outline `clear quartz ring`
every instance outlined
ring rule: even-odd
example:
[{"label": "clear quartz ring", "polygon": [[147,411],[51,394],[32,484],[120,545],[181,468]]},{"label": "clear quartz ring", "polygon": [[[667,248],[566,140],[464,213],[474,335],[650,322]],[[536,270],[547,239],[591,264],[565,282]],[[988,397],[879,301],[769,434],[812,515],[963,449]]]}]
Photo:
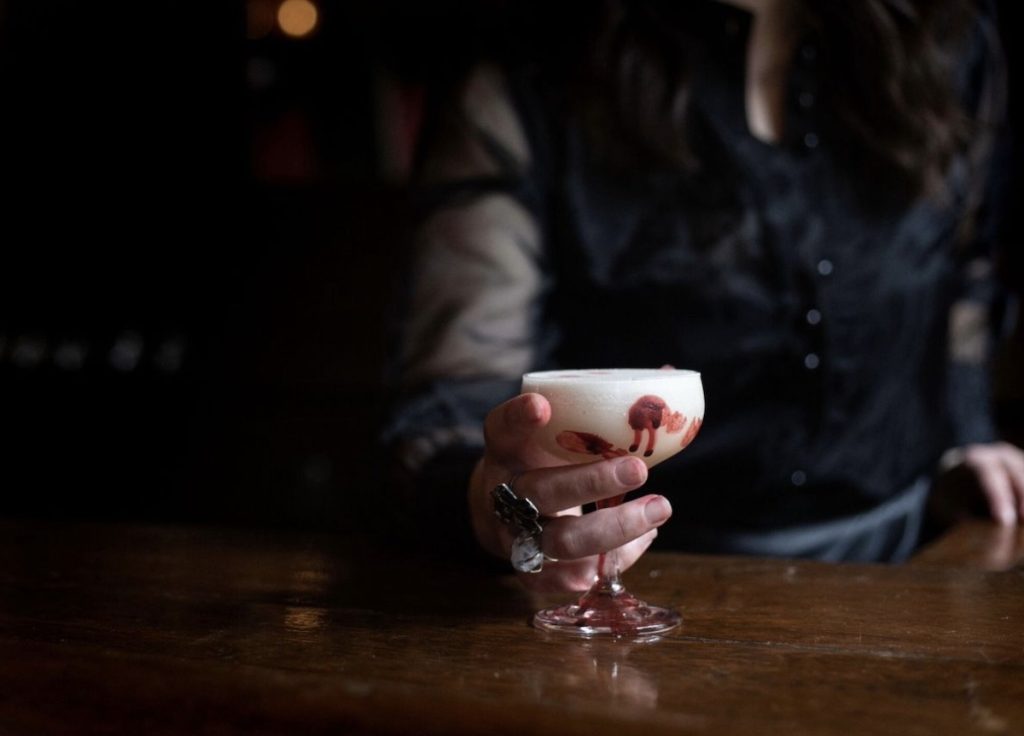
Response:
[{"label": "clear quartz ring", "polygon": [[540,534],[534,535],[524,531],[516,537],[512,544],[510,557],[513,568],[519,572],[526,573],[537,573],[542,570],[545,558],[540,549]]}]

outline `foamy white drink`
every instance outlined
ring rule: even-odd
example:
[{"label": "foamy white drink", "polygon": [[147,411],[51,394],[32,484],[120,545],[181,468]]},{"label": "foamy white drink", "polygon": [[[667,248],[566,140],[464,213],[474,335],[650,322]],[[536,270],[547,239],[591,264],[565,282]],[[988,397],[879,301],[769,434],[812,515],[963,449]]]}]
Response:
[{"label": "foamy white drink", "polygon": [[586,369],[527,373],[523,376],[522,391],[540,393],[546,397],[552,408],[551,422],[537,434],[539,441],[556,456],[571,462],[591,462],[598,459],[630,455],[640,457],[649,468],[676,454],[692,441],[703,421],[705,403],[700,373],[688,370],[652,369]]}]

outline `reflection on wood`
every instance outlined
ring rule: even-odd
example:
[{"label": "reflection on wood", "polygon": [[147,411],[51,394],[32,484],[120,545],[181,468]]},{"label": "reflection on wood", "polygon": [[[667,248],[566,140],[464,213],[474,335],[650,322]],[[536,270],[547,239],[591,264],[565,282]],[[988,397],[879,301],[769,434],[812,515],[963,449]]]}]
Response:
[{"label": "reflection on wood", "polygon": [[1024,727],[1024,583],[1019,572],[989,573],[943,566],[841,566],[791,561],[648,554],[625,578],[636,595],[677,606],[684,618],[682,629],[655,643],[587,641],[541,634],[528,626],[532,611],[562,598],[529,596],[511,579],[375,547],[366,540],[290,534],[130,526],[0,522],[0,732],[7,733],[243,733],[452,733],[463,734],[790,733],[927,734],[1020,733]]},{"label": "reflection on wood", "polygon": [[913,564],[928,564],[971,568],[990,571],[1005,571],[1024,567],[1024,526],[1000,526],[991,521],[977,519],[961,522],[948,533],[921,551],[913,560]]}]

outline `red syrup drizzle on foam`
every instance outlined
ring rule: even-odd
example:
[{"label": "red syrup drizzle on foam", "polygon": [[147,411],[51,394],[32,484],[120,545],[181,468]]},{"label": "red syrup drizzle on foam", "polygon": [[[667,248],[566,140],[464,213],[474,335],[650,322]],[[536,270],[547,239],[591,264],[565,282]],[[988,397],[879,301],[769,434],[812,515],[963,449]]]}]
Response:
[{"label": "red syrup drizzle on foam", "polygon": [[629,448],[630,452],[635,452],[639,449],[642,433],[646,430],[648,434],[647,446],[644,452],[645,457],[651,456],[653,452],[657,430],[661,425],[667,406],[664,400],[656,396],[646,395],[639,398],[631,407],[628,413],[628,421],[630,426],[634,431],[634,439]]},{"label": "red syrup drizzle on foam", "polygon": [[691,443],[698,433],[702,425],[702,417],[696,417],[691,420],[689,425],[681,439],[681,448],[686,448]]},{"label": "red syrup drizzle on foam", "polygon": [[644,457],[650,457],[654,450],[657,431],[664,423],[667,433],[674,433],[682,430],[685,422],[685,416],[678,412],[671,411],[664,400],[657,396],[651,395],[644,395],[633,404],[628,413],[628,421],[634,432],[634,439],[629,448],[630,452],[636,452],[639,448],[643,432],[648,431],[648,439],[646,448],[644,452]]},{"label": "red syrup drizzle on foam", "polygon": [[556,435],[556,443],[562,448],[574,453],[602,456],[604,460],[627,455],[627,451],[618,448],[600,436],[592,433],[566,430]]},{"label": "red syrup drizzle on foam", "polygon": [[654,451],[658,429],[663,425],[667,434],[683,433],[680,445],[682,449],[686,447],[694,440],[702,425],[702,418],[695,417],[687,421],[687,417],[678,411],[671,411],[664,400],[659,397],[651,395],[644,395],[634,402],[628,413],[628,423],[634,431],[634,440],[627,451],[620,448],[599,435],[587,432],[568,430],[560,432],[556,437],[556,443],[564,449],[575,453],[593,455],[608,459],[623,456],[638,451],[644,430],[648,432],[648,440],[644,453],[644,457],[650,457]]}]

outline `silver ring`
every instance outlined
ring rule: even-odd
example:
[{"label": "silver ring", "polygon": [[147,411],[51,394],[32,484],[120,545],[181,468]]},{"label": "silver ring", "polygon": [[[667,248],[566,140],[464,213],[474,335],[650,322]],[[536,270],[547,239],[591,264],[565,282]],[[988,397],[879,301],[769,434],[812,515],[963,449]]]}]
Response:
[{"label": "silver ring", "polygon": [[491,492],[496,516],[514,532],[515,536],[511,546],[510,559],[513,568],[522,573],[539,573],[543,568],[544,560],[554,560],[541,552],[541,534],[543,530],[538,509],[533,502],[524,497],[519,497],[514,491],[510,482],[498,484]]}]

